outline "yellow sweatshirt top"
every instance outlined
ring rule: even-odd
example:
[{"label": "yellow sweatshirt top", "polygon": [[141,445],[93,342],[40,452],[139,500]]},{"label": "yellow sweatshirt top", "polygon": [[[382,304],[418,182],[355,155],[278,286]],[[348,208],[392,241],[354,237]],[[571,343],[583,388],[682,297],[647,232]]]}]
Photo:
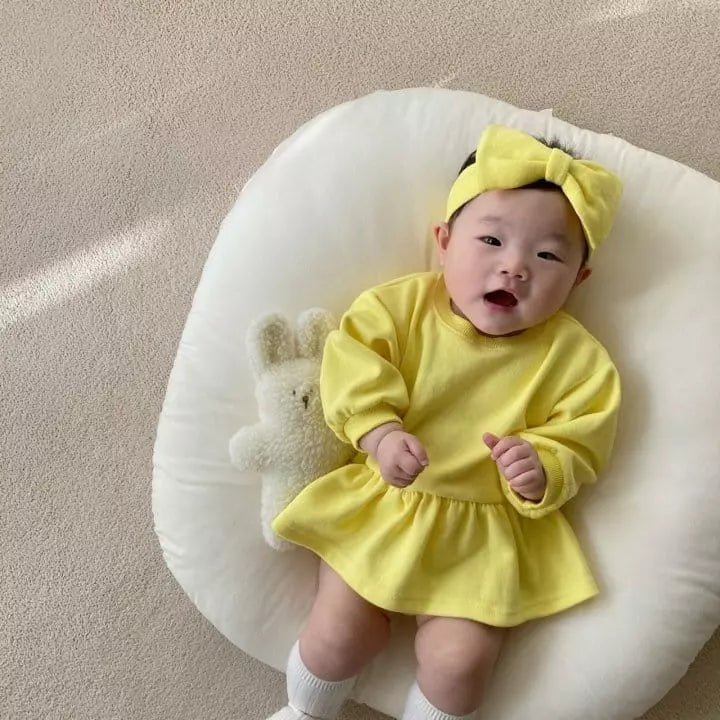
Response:
[{"label": "yellow sweatshirt top", "polygon": [[[274,527],[281,536],[310,548],[335,568],[356,591],[378,606],[399,612],[459,616],[499,625],[511,625],[568,607],[594,595],[598,591],[572,530],[558,509],[576,494],[581,484],[594,481],[611,452],[620,398],[619,376],[605,349],[574,319],[562,310],[540,325],[510,337],[486,337],[453,311],[441,274],[423,272],[388,283],[360,294],[327,341],[321,375],[321,392],[327,422],[338,436],[357,447],[360,437],[379,425],[393,420],[418,437],[428,453],[429,465],[409,488],[400,489],[384,483],[374,460],[359,452],[354,462],[315,481],[277,518]],[[520,436],[534,445],[546,471],[547,489],[541,502],[528,502],[514,493],[500,473],[481,437],[485,433]]]}]

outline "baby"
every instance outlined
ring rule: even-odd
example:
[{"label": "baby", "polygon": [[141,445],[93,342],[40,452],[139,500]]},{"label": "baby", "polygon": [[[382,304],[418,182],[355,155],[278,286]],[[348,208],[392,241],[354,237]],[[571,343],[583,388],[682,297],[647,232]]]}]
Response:
[{"label": "baby", "polygon": [[417,679],[408,696],[402,720],[475,718],[508,627],[561,611],[594,596],[598,590],[575,536],[560,510],[584,483],[593,482],[611,452],[620,397],[618,374],[604,347],[562,309],[572,289],[590,276],[588,261],[609,232],[622,187],[618,178],[597,163],[579,160],[520,131],[492,125],[485,130],[450,191],[445,220],[433,228],[442,272],[413,274],[362,293],[326,342],[321,377],[321,391],[326,420],[335,433],[359,451],[353,462],[311,483],[273,522],[279,536],[309,549],[321,558],[317,595],[307,624],[289,657],[287,675],[289,702],[271,720],[334,719],[362,669],[389,641],[391,612],[416,616]]}]

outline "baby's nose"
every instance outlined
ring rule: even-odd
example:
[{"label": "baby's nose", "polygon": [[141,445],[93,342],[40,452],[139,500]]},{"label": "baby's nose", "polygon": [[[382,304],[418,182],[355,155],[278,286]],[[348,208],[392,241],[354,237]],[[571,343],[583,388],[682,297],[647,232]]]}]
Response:
[{"label": "baby's nose", "polygon": [[520,280],[526,280],[528,276],[527,266],[522,258],[512,258],[506,260],[501,266],[501,274],[508,275]]}]

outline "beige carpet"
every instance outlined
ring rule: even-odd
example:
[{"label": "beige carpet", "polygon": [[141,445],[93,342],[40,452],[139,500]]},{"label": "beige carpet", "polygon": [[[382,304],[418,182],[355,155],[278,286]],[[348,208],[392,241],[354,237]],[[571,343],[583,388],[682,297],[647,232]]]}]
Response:
[{"label": "beige carpet", "polygon": [[[264,718],[283,698],[283,678],[235,649],[201,617],[165,568],[153,531],[150,506],[151,460],[156,422],[182,327],[205,258],[222,220],[243,184],[280,140],[320,110],[377,88],[435,85],[476,90],[532,109],[552,107],[558,116],[593,129],[613,133],[720,179],[719,7],[717,0],[555,0],[357,2],[351,11],[322,0],[217,0],[205,3],[5,0],[0,7],[0,124],[2,165],[0,299],[2,429],[0,444],[2,563],[0,602],[0,719],[254,720]],[[720,634],[715,635],[678,686],[644,718],[651,720],[720,718]],[[367,708],[351,706],[343,718],[379,718]]]}]

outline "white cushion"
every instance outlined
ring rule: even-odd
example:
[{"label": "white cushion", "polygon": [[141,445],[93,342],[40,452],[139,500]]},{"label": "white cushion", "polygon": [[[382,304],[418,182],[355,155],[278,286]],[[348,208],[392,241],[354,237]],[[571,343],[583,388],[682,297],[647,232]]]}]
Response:
[{"label": "white cushion", "polygon": [[[180,344],[158,428],[153,485],[155,526],[168,566],[197,607],[229,639],[250,654],[281,670],[312,602],[316,562],[306,551],[278,554],[263,543],[259,523],[259,490],[229,464],[228,440],[240,426],[256,422],[253,382],[243,343],[248,323],[259,315],[278,310],[292,319],[309,306],[324,306],[339,315],[362,289],[388,279],[434,266],[430,226],[441,217],[445,195],[460,166],[486,124],[494,121],[565,141],[581,155],[608,165],[624,178],[625,192],[614,233],[597,255],[594,277],[579,289],[569,307],[609,349],[624,378],[624,399],[614,460],[598,485],[584,490],[568,510],[601,585],[601,596],[569,612],[515,629],[506,647],[487,701],[487,716],[515,720],[617,720],[640,716],[679,679],[720,620],[720,443],[717,438],[720,401],[720,292],[720,185],[705,176],[617,139],[577,128],[548,115],[522,110],[480,95],[437,88],[376,93],[332,109],[305,125],[279,147],[246,186],[224,223],[206,264]],[[399,714],[414,670],[410,620],[400,624],[390,648],[366,671],[355,698],[391,715]]]}]

